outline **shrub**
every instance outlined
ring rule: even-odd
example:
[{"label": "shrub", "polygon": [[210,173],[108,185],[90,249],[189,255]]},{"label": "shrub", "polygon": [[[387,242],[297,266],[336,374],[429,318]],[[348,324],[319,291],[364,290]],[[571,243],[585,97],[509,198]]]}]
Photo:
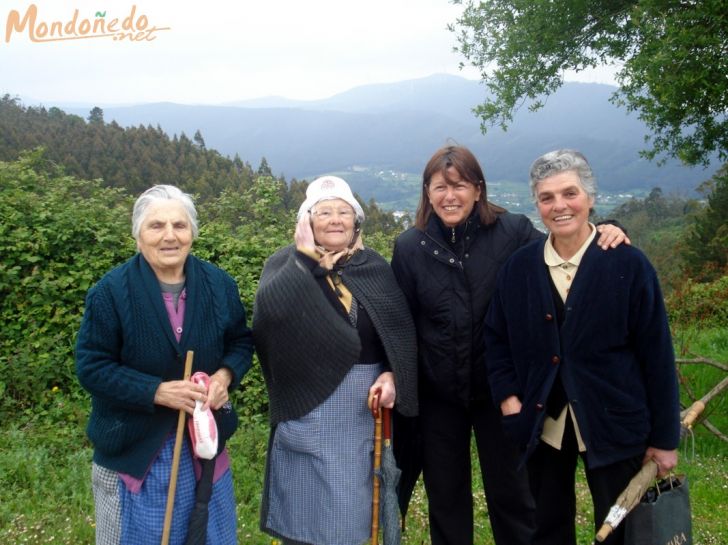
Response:
[{"label": "shrub", "polygon": [[43,402],[43,393],[55,386],[68,390],[74,388],[73,345],[82,314],[86,290],[107,271],[131,255],[134,246],[128,233],[130,202],[121,190],[102,188],[98,181],[85,181],[66,176],[44,160],[41,152],[37,151],[25,155],[15,163],[0,163],[0,270],[0,390],[3,394],[0,408],[16,405],[22,408]]},{"label": "shrub", "polygon": [[684,326],[716,327],[721,328],[728,327],[728,276],[724,276],[714,281],[707,283],[698,283],[688,279],[684,285],[669,296],[666,302],[670,320],[673,325]]}]

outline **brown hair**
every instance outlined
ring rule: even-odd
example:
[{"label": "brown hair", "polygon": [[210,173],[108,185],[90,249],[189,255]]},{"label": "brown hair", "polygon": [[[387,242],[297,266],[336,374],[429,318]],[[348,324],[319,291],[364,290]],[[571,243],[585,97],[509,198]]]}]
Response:
[{"label": "brown hair", "polygon": [[489,225],[495,222],[498,214],[505,212],[503,208],[487,201],[487,196],[485,178],[482,170],[475,156],[466,147],[450,145],[439,149],[429,160],[423,172],[423,182],[421,195],[415,218],[415,227],[424,231],[433,209],[427,194],[427,190],[433,176],[438,173],[442,174],[448,184],[455,184],[448,172],[452,168],[457,172],[462,180],[481,188],[480,196],[474,207],[483,225]]}]

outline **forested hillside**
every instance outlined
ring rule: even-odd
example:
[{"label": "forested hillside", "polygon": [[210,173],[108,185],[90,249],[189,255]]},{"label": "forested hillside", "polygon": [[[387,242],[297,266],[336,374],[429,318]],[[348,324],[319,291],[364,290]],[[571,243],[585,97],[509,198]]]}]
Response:
[{"label": "forested hillside", "polygon": [[[231,159],[206,146],[202,135],[198,129],[191,140],[183,133],[168,136],[160,127],[142,126],[123,128],[115,122],[105,123],[101,108],[93,108],[86,119],[66,113],[58,108],[28,107],[6,94],[0,100],[0,161],[14,161],[24,151],[42,147],[44,159],[61,167],[64,173],[85,180],[99,179],[102,186],[124,189],[128,195],[137,195],[153,184],[172,184],[197,197],[198,202],[205,202],[226,193],[243,195],[250,190],[256,176],[273,176],[273,169],[264,157],[256,169],[237,155]],[[274,182],[278,196],[277,211],[282,214],[297,209],[304,198],[307,181],[277,177]],[[390,213],[382,211],[371,199],[364,207],[368,218],[367,227],[371,231],[397,232],[402,224]],[[244,218],[250,215],[250,200],[238,201],[237,218]]]},{"label": "forested hillside", "polygon": [[193,140],[182,134],[169,138],[159,127],[141,126],[125,129],[114,122],[105,123],[102,110],[98,108],[91,109],[87,121],[76,115],[70,115],[57,108],[43,108],[23,107],[18,100],[6,95],[0,100],[0,160],[15,160],[21,151],[41,146],[46,149],[46,158],[64,167],[66,173],[85,179],[102,179],[105,186],[125,188],[131,194],[139,193],[152,183],[175,184],[204,198],[219,194],[224,188],[243,190],[250,186],[255,173],[251,166],[237,157],[231,160],[222,156],[216,151],[207,149],[200,133],[196,133]]},{"label": "forested hillside", "polygon": [[[206,145],[232,157],[236,153],[255,164],[266,157],[276,173],[300,178],[335,171],[360,171],[354,188],[367,199],[371,197],[382,203],[400,200],[387,192],[406,189],[392,184],[374,186],[382,171],[417,175],[435,150],[451,140],[470,148],[479,159],[488,180],[526,183],[527,167],[534,158],[549,150],[564,147],[575,148],[585,153],[599,177],[601,189],[612,192],[629,192],[658,185],[669,192],[679,188],[689,192],[718,169],[717,160],[708,169],[690,168],[673,159],[659,165],[641,158],[638,151],[645,146],[646,127],[636,116],[608,101],[616,88],[608,85],[568,83],[544,103],[544,108],[536,113],[529,111],[535,100],[526,100],[507,131],[493,130],[484,135],[472,110],[489,93],[479,82],[442,74],[413,80],[362,86],[327,98],[311,101],[262,99],[226,105],[187,105],[168,102],[104,107],[104,118],[126,127],[145,125],[160,126],[169,134],[185,132],[189,136],[201,129]],[[93,104],[68,111],[86,118]],[[399,202],[397,208],[410,210],[412,206]],[[409,194],[418,192],[415,183]]]}]

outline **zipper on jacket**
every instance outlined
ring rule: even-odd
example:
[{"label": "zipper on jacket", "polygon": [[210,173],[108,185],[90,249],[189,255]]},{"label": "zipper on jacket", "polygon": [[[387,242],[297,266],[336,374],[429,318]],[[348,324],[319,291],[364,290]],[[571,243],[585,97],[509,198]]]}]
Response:
[{"label": "zipper on jacket", "polygon": [[456,241],[456,232],[455,227],[451,227],[451,242],[454,244]]},{"label": "zipper on jacket", "polygon": [[443,245],[436,239],[429,234],[425,232],[424,235],[440,248],[455,258],[454,261],[458,265],[460,269],[464,271],[464,267],[462,262],[454,252],[449,248]]}]

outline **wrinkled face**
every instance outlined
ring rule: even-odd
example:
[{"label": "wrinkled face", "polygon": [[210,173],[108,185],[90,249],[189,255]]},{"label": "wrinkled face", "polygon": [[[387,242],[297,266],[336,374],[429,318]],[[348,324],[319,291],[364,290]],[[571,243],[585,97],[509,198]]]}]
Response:
[{"label": "wrinkled face", "polygon": [[339,251],[348,247],[353,239],[356,214],[353,208],[345,201],[340,199],[322,201],[316,204],[311,211],[312,221],[312,226],[315,242],[329,251]]},{"label": "wrinkled face", "polygon": [[588,220],[590,210],[594,203],[594,199],[588,195],[583,188],[577,173],[573,171],[565,171],[544,179],[537,184],[536,189],[537,206],[543,222],[553,235],[555,240],[573,240],[577,242],[586,240],[590,232]]},{"label": "wrinkled face", "polygon": [[435,213],[447,227],[455,227],[465,221],[471,213],[481,194],[481,188],[461,178],[459,174],[453,167],[448,170],[449,183],[441,171],[433,175],[427,188],[427,195]]},{"label": "wrinkled face", "polygon": [[166,278],[176,275],[181,275],[187,257],[190,251],[193,237],[191,225],[187,214],[182,204],[175,200],[163,200],[150,205],[142,222],[137,244],[138,249],[158,276]]}]

